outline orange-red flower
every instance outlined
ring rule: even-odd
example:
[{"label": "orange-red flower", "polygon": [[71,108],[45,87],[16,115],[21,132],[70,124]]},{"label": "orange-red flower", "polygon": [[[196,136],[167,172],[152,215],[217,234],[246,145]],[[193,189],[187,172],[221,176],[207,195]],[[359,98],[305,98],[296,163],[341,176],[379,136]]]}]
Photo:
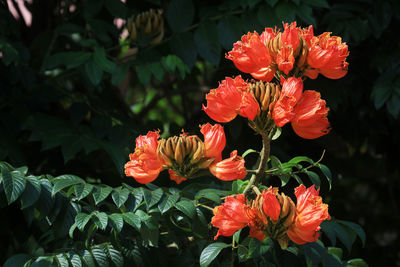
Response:
[{"label": "orange-red flower", "polygon": [[264,213],[274,221],[278,221],[281,211],[281,207],[279,202],[277,198],[276,197],[277,192],[277,188],[275,188],[269,187],[268,190],[264,190],[261,195],[262,195],[263,201],[263,209]]},{"label": "orange-red flower", "polygon": [[244,178],[247,174],[246,167],[245,169],[244,164],[245,162],[243,158],[237,155],[237,151],[236,150],[232,152],[231,151],[230,158],[225,159],[216,163],[213,163],[209,168],[210,172],[219,179],[225,181],[231,181]]},{"label": "orange-red flower", "polygon": [[156,153],[158,144],[159,134],[158,132],[153,132],[149,131],[146,136],[139,136],[136,140],[136,145],[135,152],[129,155],[130,160],[125,165],[125,175],[134,177],[137,182],[145,184],[151,182],[156,179],[159,174],[162,170],[163,162],[157,157]]},{"label": "orange-red flower", "polygon": [[248,225],[252,218],[251,211],[248,205],[245,204],[245,198],[244,194],[240,194],[235,197],[231,196],[226,197],[225,202],[220,206],[216,206],[213,210],[214,215],[211,221],[214,227],[219,228],[218,232],[214,239],[216,239],[221,235],[226,236],[230,236],[240,229]]},{"label": "orange-red flower", "polygon": [[248,90],[248,85],[239,75],[233,79],[228,77],[222,81],[217,89],[213,89],[206,95],[207,107],[203,106],[203,110],[214,120],[220,122],[228,122],[234,119],[238,114],[251,120],[254,120],[254,117],[259,113],[259,107],[257,102]]},{"label": "orange-red flower", "polygon": [[329,109],[325,106],[326,102],[321,99],[320,93],[313,91],[305,91],[297,104],[294,109],[295,116],[291,123],[292,127],[297,135],[306,139],[312,139],[317,138],[326,134],[330,131],[330,125],[327,116]]},{"label": "orange-red flower", "polygon": [[276,125],[280,127],[284,126],[286,123],[291,122],[292,127],[298,136],[307,139],[314,139],[327,134],[330,130],[330,125],[327,116],[329,110],[326,106],[326,102],[321,99],[320,93],[313,91],[303,91],[303,83],[301,78],[290,77],[287,79],[282,79],[282,91],[280,97],[275,106],[272,114]]},{"label": "orange-red flower", "polygon": [[213,127],[211,124],[207,123],[207,124],[202,125],[200,130],[204,137],[205,153],[205,157],[211,158],[213,157],[215,158],[215,162],[221,161],[222,157],[221,154],[226,144],[226,139],[223,127],[219,124],[215,124]]},{"label": "orange-red flower", "polygon": [[232,50],[225,57],[233,61],[235,65],[240,71],[251,74],[260,72],[260,70],[269,68],[271,62],[271,58],[269,54],[268,50],[265,44],[262,40],[257,32],[251,33],[250,32],[246,35],[242,35],[241,41],[236,42]]},{"label": "orange-red flower", "polygon": [[[330,33],[326,32],[316,37],[313,37],[310,42],[309,52],[307,58],[307,62],[309,66],[315,69],[320,73],[326,77],[332,79],[337,79],[341,78],[347,74],[348,64],[346,61],[347,56],[349,55],[348,51],[348,47],[346,43],[342,43],[341,38],[336,36],[330,36]],[[305,75],[313,79],[317,77],[314,72],[306,72]]]},{"label": "orange-red flower", "polygon": [[303,91],[303,83],[301,78],[290,77],[287,79],[281,78],[282,90],[279,99],[275,105],[272,115],[276,125],[279,127],[285,126],[284,125],[289,122],[292,121],[295,116],[294,109],[295,106],[300,99],[302,95]]},{"label": "orange-red flower", "polygon": [[295,217],[294,222],[290,227],[287,233],[290,239],[297,244],[303,244],[309,242],[313,242],[317,240],[319,236],[320,224],[325,220],[329,220],[330,216],[328,213],[328,205],[323,203],[322,199],[319,195],[319,190],[315,190],[314,185],[307,189],[303,186],[305,185],[301,185],[295,189],[295,193],[297,200],[296,209],[296,213]]}]

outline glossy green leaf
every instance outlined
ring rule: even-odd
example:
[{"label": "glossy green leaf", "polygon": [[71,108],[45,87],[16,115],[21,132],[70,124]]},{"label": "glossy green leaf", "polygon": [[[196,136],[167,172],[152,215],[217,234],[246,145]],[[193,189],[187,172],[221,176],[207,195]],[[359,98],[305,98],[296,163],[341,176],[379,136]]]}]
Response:
[{"label": "glossy green leaf", "polygon": [[26,180],[25,178],[20,172],[16,171],[9,172],[7,169],[3,169],[1,173],[2,178],[2,182],[4,190],[8,203],[9,204],[10,204],[19,198],[25,189],[26,185]]},{"label": "glossy green leaf", "polygon": [[174,204],[175,208],[176,208],[181,211],[190,218],[193,219],[196,213],[195,207],[193,203],[193,202],[187,200],[183,200]]},{"label": "glossy green leaf", "polygon": [[112,227],[118,232],[120,232],[122,229],[124,224],[123,215],[121,214],[116,213],[108,215],[108,217],[110,220]]},{"label": "glossy green leaf", "polygon": [[99,246],[94,246],[90,251],[94,258],[98,266],[107,267],[109,266],[109,263],[108,258],[105,252],[103,247]]},{"label": "glossy green leaf", "polygon": [[162,199],[158,204],[158,207],[161,213],[165,213],[166,212],[177,202],[180,197],[180,195],[178,194],[164,194],[163,198]]},{"label": "glossy green leaf", "polygon": [[218,255],[221,251],[222,249],[227,248],[231,246],[231,244],[228,244],[220,242],[216,242],[209,245],[205,248],[203,250],[200,256],[200,266],[203,267],[209,266],[209,265]]},{"label": "glossy green leaf", "polygon": [[124,260],[122,255],[121,252],[116,249],[111,245],[109,244],[105,244],[105,249],[104,249],[109,259],[111,259],[111,261],[115,267],[123,267],[124,265]]},{"label": "glossy green leaf", "polygon": [[127,189],[123,188],[115,188],[112,193],[112,198],[116,206],[119,208],[125,203],[129,196],[129,192]]},{"label": "glossy green leaf", "polygon": [[76,225],[80,231],[83,231],[87,223],[88,223],[92,216],[92,214],[80,213],[78,213],[75,218],[75,223]]},{"label": "glossy green leaf", "polygon": [[113,73],[116,67],[114,63],[107,58],[105,51],[103,47],[95,47],[93,57],[95,63],[104,71],[111,73]]},{"label": "glossy green leaf", "polygon": [[32,257],[27,254],[17,254],[13,256],[7,259],[7,260],[3,265],[3,267],[9,267],[24,266],[24,264]]},{"label": "glossy green leaf", "polygon": [[93,194],[92,192],[95,202],[96,206],[97,205],[102,201],[106,199],[112,191],[113,190],[111,187],[104,185],[106,186],[102,185],[104,186],[96,186],[93,191]]},{"label": "glossy green leaf", "polygon": [[211,63],[215,65],[219,65],[221,50],[221,46],[218,40],[218,30],[215,23],[209,23],[205,24],[201,24],[196,30],[194,34],[194,41],[200,56]]},{"label": "glossy green leaf", "polygon": [[98,219],[94,221],[96,222],[95,223],[100,229],[105,230],[108,224],[108,217],[106,213],[104,212],[94,212],[93,215]]},{"label": "glossy green leaf", "polygon": [[68,175],[62,175],[57,177],[50,181],[54,184],[53,185],[52,194],[53,196],[58,192],[67,187],[78,184],[82,184],[86,183],[80,178],[74,175],[70,175],[66,174]]},{"label": "glossy green leaf", "polygon": [[305,170],[305,172],[308,176],[313,184],[314,184],[316,188],[317,190],[320,186],[321,182],[319,177],[317,173],[313,172],[314,171]]},{"label": "glossy green leaf", "polygon": [[348,227],[358,235],[362,242],[363,246],[365,245],[366,239],[366,235],[364,231],[361,226],[355,223],[349,221],[337,220],[337,222]]},{"label": "glossy green leaf", "polygon": [[242,155],[243,159],[244,158],[251,153],[259,153],[259,152],[253,149],[247,149]]},{"label": "glossy green leaf", "polygon": [[357,258],[358,259],[354,259],[347,261],[347,265],[345,266],[350,267],[368,267],[368,265],[363,259]]},{"label": "glossy green leaf", "polygon": [[20,199],[21,201],[21,209],[24,209],[31,206],[39,199],[41,191],[41,187],[39,182],[37,178],[33,176],[28,176],[26,179],[26,187]]},{"label": "glossy green leaf", "polygon": [[74,192],[76,197],[80,200],[84,198],[89,195],[92,191],[94,187],[93,185],[86,183],[82,184],[78,184],[74,186]]},{"label": "glossy green leaf", "polygon": [[140,230],[141,226],[141,220],[139,216],[132,212],[122,213],[123,219],[127,224],[128,224],[135,228],[135,229]]}]

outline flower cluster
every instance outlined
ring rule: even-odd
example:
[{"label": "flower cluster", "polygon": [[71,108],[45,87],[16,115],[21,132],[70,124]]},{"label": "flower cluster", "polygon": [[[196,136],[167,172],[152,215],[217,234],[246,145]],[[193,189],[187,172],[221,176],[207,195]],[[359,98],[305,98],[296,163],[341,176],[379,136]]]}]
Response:
[{"label": "flower cluster", "polygon": [[248,202],[243,194],[235,196],[228,196],[222,205],[215,207],[213,211],[214,215],[211,222],[218,230],[215,239],[219,236],[231,236],[237,231],[247,226],[250,228],[250,236],[258,239],[261,241],[268,237],[276,239],[284,250],[288,244],[288,238],[297,244],[302,244],[316,241],[319,236],[320,224],[325,220],[329,220],[328,205],[323,203],[318,190],[313,186],[306,188],[302,184],[294,190],[297,200],[296,206],[290,198],[282,193],[278,194],[278,189],[271,187],[260,194],[252,201]]},{"label": "flower cluster", "polygon": [[183,181],[193,177],[199,170],[208,168],[211,173],[218,178],[225,181],[230,181],[244,178],[247,173],[244,163],[244,159],[237,155],[237,151],[232,151],[229,158],[222,160],[222,152],[226,144],[226,140],[224,130],[222,126],[218,124],[213,126],[208,123],[199,127],[204,137],[204,142],[196,135],[189,136],[186,133],[166,139],[160,139],[159,131],[149,132],[144,136],[139,136],[136,140],[136,145],[135,152],[129,155],[130,160],[125,165],[125,174],[134,178],[139,183],[149,183],[156,179],[162,170],[168,169],[170,178],[179,184]]},{"label": "flower cluster", "polygon": [[235,43],[232,51],[229,52],[226,57],[234,62],[235,66],[241,71],[252,75],[256,79],[268,82],[272,80],[276,72],[282,72],[287,75],[302,73],[311,79],[315,79],[319,73],[330,79],[338,79],[347,74],[348,64],[345,60],[348,55],[348,48],[346,44],[342,42],[340,37],[332,36],[326,32],[318,36],[314,36],[313,27],[304,28],[296,27],[296,22],[283,24],[284,30],[282,33],[273,28],[265,28],[264,32],[260,35],[256,32],[247,34],[242,36],[241,40]]},{"label": "flower cluster", "polygon": [[[203,110],[213,119],[218,122],[228,122],[232,120],[238,115],[248,118],[250,123],[257,132],[271,131],[275,126],[281,127],[290,122],[295,132],[301,137],[308,139],[313,139],[328,134],[330,127],[327,115],[329,110],[318,92],[309,90],[303,92],[303,76],[315,79],[319,73],[331,79],[337,79],[343,77],[347,72],[348,64],[346,60],[348,53],[347,45],[341,42],[341,38],[324,33],[319,36],[314,36],[312,25],[307,28],[296,27],[296,22],[291,24],[283,23],[284,29],[282,33],[269,27],[260,35],[256,32],[242,36],[242,39],[234,44],[233,50],[228,53],[226,57],[234,62],[235,66],[243,72],[248,73],[260,81],[251,80],[246,82],[240,75],[234,78],[227,77],[216,89],[212,89],[206,96],[207,106],[203,106]],[[280,85],[269,82],[275,77],[280,77]]]}]

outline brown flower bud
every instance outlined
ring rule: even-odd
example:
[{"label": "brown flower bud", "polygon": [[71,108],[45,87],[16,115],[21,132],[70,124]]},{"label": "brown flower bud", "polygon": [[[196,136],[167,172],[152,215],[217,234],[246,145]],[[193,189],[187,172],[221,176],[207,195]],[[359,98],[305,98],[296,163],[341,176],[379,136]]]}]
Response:
[{"label": "brown flower bud", "polygon": [[162,40],[164,33],[164,27],[162,14],[163,14],[162,10],[156,10],[150,9],[150,10],[139,14],[128,19],[128,23],[127,27],[130,34],[130,39],[133,41],[143,40],[144,41],[153,44],[157,44]]},{"label": "brown flower bud", "polygon": [[270,114],[274,106],[280,95],[281,88],[278,84],[266,82],[258,81],[256,82],[254,81],[248,84],[250,84],[250,90],[254,97],[258,102],[262,111],[267,111],[270,116]]}]

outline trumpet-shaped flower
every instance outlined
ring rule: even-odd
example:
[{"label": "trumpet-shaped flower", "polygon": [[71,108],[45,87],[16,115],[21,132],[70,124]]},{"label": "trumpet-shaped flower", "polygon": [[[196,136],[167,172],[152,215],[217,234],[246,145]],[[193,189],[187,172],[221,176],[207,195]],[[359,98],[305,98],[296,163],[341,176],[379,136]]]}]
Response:
[{"label": "trumpet-shaped flower", "polygon": [[295,189],[295,193],[297,200],[296,209],[296,213],[293,224],[290,227],[287,233],[290,239],[297,244],[303,244],[309,242],[313,242],[317,240],[319,236],[320,224],[325,220],[329,220],[330,216],[328,212],[328,205],[323,203],[322,199],[319,195],[319,190],[315,190],[314,185],[306,189],[304,185],[301,185]]},{"label": "trumpet-shaped flower", "polygon": [[245,166],[244,167],[245,160],[241,157],[237,155],[237,151],[236,150],[232,152],[231,151],[230,157],[221,161],[212,164],[209,168],[210,172],[219,179],[225,181],[231,181],[244,178],[247,174],[247,172]]},{"label": "trumpet-shaped flower", "polygon": [[217,162],[221,161],[222,157],[221,154],[226,144],[226,139],[223,127],[219,124],[215,124],[213,127],[211,124],[207,123],[207,124],[202,125],[200,130],[204,137],[205,153],[205,157],[209,157],[210,158],[214,157],[216,159],[213,161]]},{"label": "trumpet-shaped flower", "polygon": [[159,134],[158,132],[153,132],[149,131],[146,136],[139,136],[136,140],[136,145],[135,152],[129,155],[130,160],[125,165],[125,175],[134,177],[137,182],[145,184],[151,182],[156,179],[159,174],[162,170],[163,162],[157,157],[156,153],[158,144]]},{"label": "trumpet-shaped flower", "polygon": [[236,196],[230,196],[226,197],[225,202],[220,206],[216,206],[213,210],[214,215],[211,222],[214,227],[219,228],[218,232],[214,239],[217,239],[219,235],[226,236],[230,236],[240,229],[248,225],[252,218],[252,214],[249,206],[245,204],[245,198],[244,194],[240,194]]},{"label": "trumpet-shaped flower", "polygon": [[217,89],[213,89],[206,95],[207,107],[203,106],[203,110],[214,120],[220,122],[228,122],[234,119],[238,114],[251,120],[254,120],[254,117],[259,113],[259,107],[257,102],[248,90],[248,85],[239,75],[233,79],[228,77],[222,81]]}]

